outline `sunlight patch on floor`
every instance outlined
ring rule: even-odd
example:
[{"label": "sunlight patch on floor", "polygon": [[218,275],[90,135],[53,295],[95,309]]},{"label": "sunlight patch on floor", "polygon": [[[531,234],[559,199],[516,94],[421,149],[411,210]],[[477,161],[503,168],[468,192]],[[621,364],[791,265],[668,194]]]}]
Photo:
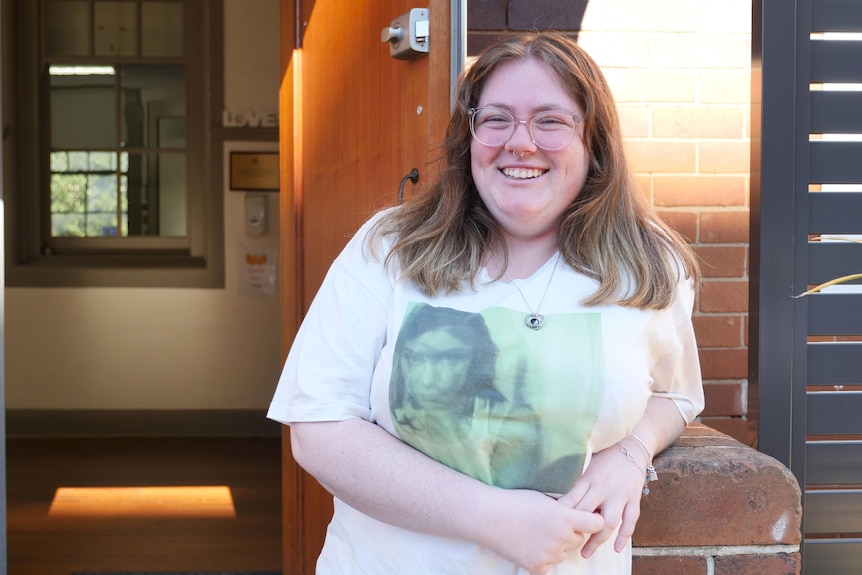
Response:
[{"label": "sunlight patch on floor", "polygon": [[48,513],[49,517],[158,517],[235,518],[236,514],[230,488],[226,486],[134,486],[130,487],[61,487],[57,489]]}]

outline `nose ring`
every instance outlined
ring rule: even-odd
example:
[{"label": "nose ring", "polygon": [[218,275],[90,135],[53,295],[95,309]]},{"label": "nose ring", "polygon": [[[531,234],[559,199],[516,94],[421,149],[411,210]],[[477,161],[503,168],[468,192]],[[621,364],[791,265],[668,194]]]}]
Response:
[{"label": "nose ring", "polygon": [[523,151],[519,154],[513,149],[511,151],[514,158],[521,158],[521,160],[524,156],[524,152]]}]

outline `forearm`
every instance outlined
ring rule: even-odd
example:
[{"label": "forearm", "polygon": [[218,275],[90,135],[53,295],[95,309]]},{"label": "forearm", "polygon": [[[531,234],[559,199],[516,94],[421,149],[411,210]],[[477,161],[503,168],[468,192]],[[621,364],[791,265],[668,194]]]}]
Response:
[{"label": "forearm", "polygon": [[[644,446],[649,453],[649,457],[653,457],[671,445],[681,434],[686,427],[686,423],[672,399],[654,396],[649,399],[646,410],[641,420],[633,429],[631,436],[620,442],[631,452],[645,455]],[[640,441],[635,440],[632,436],[637,437]]]},{"label": "forearm", "polygon": [[599,515],[574,509],[536,491],[524,490],[507,490],[490,486],[445,466],[416,451],[376,425],[362,420],[353,419],[338,422],[294,423],[291,428],[291,444],[298,463],[314,476],[334,495],[352,507],[373,518],[408,530],[467,541],[495,551],[504,558],[533,572],[546,572],[543,567],[563,561],[569,550],[580,548],[585,539],[585,534],[602,530],[603,520]]},{"label": "forearm", "polygon": [[[438,463],[400,441],[378,426],[363,420],[351,419],[335,422],[296,423],[291,426],[291,443],[295,459],[331,493],[356,509],[378,520],[410,530],[462,539],[472,539],[481,526],[472,524],[482,509],[492,505],[496,489]],[[477,513],[463,513],[466,508],[474,509]]]}]

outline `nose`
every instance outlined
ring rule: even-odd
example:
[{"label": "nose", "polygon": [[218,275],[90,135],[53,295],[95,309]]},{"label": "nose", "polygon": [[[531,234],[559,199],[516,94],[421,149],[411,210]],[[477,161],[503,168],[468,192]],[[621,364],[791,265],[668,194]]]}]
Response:
[{"label": "nose", "polygon": [[536,146],[531,133],[528,120],[516,120],[512,134],[506,144],[506,152],[518,152],[523,153],[535,151]]}]

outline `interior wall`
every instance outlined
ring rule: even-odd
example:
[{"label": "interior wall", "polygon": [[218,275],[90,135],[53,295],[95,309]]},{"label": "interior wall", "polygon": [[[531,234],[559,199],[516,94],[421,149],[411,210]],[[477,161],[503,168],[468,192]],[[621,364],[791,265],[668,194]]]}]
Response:
[{"label": "interior wall", "polygon": [[[278,247],[278,194],[267,193],[269,212],[268,235],[253,237],[246,235],[244,226],[245,192],[228,190],[229,178],[224,179],[226,281],[224,289],[110,288],[5,288],[6,312],[6,400],[8,409],[127,410],[266,409],[281,367],[278,295],[250,286],[251,276],[262,271],[249,265],[244,252],[265,253]],[[224,0],[225,74],[225,110],[276,110],[279,79],[279,0]],[[224,143],[225,158],[231,150],[264,151],[277,149],[277,143],[246,142],[241,139]]]}]

